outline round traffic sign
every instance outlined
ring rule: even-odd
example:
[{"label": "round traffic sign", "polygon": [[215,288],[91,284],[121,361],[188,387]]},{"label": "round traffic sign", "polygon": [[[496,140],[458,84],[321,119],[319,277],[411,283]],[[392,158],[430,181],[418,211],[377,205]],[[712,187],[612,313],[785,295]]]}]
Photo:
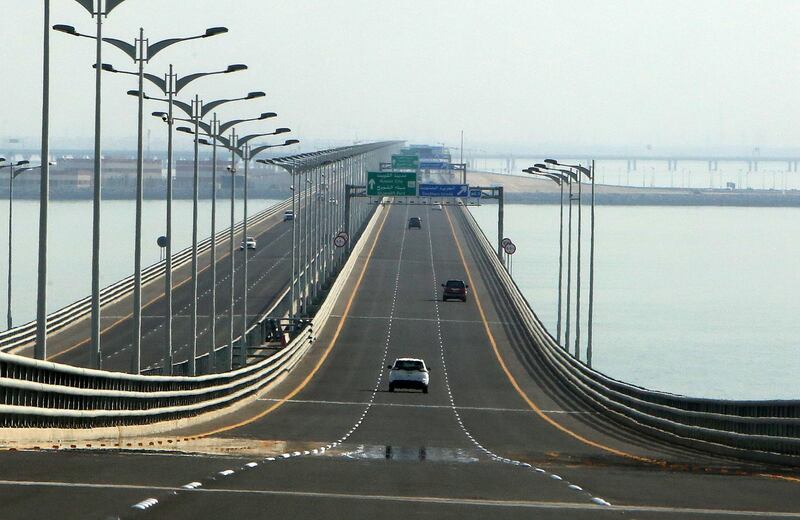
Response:
[{"label": "round traffic sign", "polygon": [[338,233],[337,236],[340,236],[345,238],[345,240],[348,240],[349,238],[348,232],[342,231]]},{"label": "round traffic sign", "polygon": [[513,255],[516,251],[516,247],[513,243],[509,241],[504,247],[504,251],[509,255]]},{"label": "round traffic sign", "polygon": [[511,239],[506,237],[501,240],[501,245],[504,249],[508,244],[512,243]]},{"label": "round traffic sign", "polygon": [[167,245],[167,237],[165,236],[159,236],[157,239],[157,245],[162,248],[166,247]]},{"label": "round traffic sign", "polygon": [[345,236],[339,235],[335,237],[333,242],[336,247],[340,248],[345,246],[347,242],[347,238]]}]

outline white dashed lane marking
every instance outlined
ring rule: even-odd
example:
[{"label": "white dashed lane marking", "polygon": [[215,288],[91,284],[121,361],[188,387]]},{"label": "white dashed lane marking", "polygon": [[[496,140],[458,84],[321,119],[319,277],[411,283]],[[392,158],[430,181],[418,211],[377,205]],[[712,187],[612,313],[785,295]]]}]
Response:
[{"label": "white dashed lane marking", "polygon": [[[454,398],[449,381],[445,352],[445,345],[441,328],[442,320],[440,319],[439,294],[433,251],[433,244],[430,226],[427,226],[428,233],[430,257],[430,265],[432,272],[433,297],[437,327],[437,336],[439,343],[443,373],[452,411],[459,426],[470,441],[480,450],[496,462],[529,468],[533,467],[530,464],[501,456],[482,445],[465,426],[459,412],[459,408],[455,405]],[[573,491],[586,496],[592,502],[599,505],[610,506],[608,502],[601,498],[594,496],[580,487],[564,480],[561,476],[550,473],[541,468],[534,468],[534,472],[548,475],[551,479],[563,482]]]}]

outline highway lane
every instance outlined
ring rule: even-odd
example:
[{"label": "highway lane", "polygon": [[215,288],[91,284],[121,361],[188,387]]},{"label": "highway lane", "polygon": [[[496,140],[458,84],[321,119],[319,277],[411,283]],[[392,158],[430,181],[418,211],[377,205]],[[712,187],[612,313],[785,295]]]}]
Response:
[{"label": "highway lane", "polygon": [[[0,505],[0,517],[21,517],[38,507],[37,496],[60,505],[63,518],[139,517],[129,506],[151,497],[160,502],[142,514],[158,518],[215,518],[276,516],[334,518],[405,518],[412,516],[447,518],[613,518],[703,518],[800,517],[798,483],[754,476],[768,469],[707,456],[641,437],[605,420],[567,394],[531,357],[472,239],[463,233],[463,221],[456,207],[439,213],[426,208],[392,207],[370,254],[362,255],[332,318],[310,355],[286,381],[243,410],[215,422],[178,433],[185,435],[217,432],[204,442],[267,444],[270,452],[240,457],[121,454],[7,453],[0,465],[0,500],[12,500],[13,507]],[[433,368],[430,394],[386,391],[386,363],[404,355],[424,357]],[[437,301],[443,279],[469,277],[474,291],[467,303]],[[423,230],[406,230],[407,216],[423,216]],[[199,481],[202,487],[189,492],[180,486]],[[70,496],[85,497],[86,503],[72,502]],[[540,407],[534,411],[523,396]]]},{"label": "highway lane", "polygon": [[[103,308],[101,343],[104,356],[104,369],[126,371],[130,368],[132,337],[132,297],[130,296]],[[250,252],[248,271],[251,287],[261,271],[269,269],[273,270],[277,260],[285,260],[284,253],[290,251],[291,236],[290,223],[283,223],[281,214],[272,217],[248,230],[248,234],[256,237],[261,248]],[[164,278],[160,277],[148,284],[143,300],[146,304],[143,309],[142,367],[161,360],[165,336],[166,301],[163,297]],[[188,358],[187,339],[191,337],[190,317],[192,296],[191,267],[187,265],[178,269],[173,277],[173,339],[175,347],[175,361],[182,361]],[[64,363],[86,366],[88,362],[88,324],[72,327],[48,341],[54,354],[49,359]],[[217,246],[217,280],[218,344],[226,343],[228,331],[225,315],[229,307],[229,239]],[[210,310],[211,282],[210,251],[198,257],[198,332],[208,326]],[[280,276],[270,277],[267,287],[261,286],[250,301],[263,303],[264,292],[275,295],[288,285],[289,262],[281,262],[287,267],[278,271]],[[241,277],[243,254],[238,250],[242,237],[238,232],[234,240],[236,272]],[[198,341],[199,354],[210,349],[210,340],[202,337]],[[236,309],[239,319],[234,323],[235,329],[241,327],[241,296]],[[241,279],[235,279],[237,293],[241,295]]]},{"label": "highway lane", "polygon": [[[277,301],[277,297],[287,288],[291,269],[290,265],[291,223],[282,221],[282,211],[276,215],[250,227],[247,234],[255,237],[258,243],[256,251],[249,251],[248,276],[248,316],[250,322],[264,310]],[[102,307],[101,342],[105,369],[127,371],[130,367],[132,338],[132,294]],[[163,276],[146,284],[143,289],[142,366],[146,367],[161,362],[166,335],[165,327],[166,303],[163,292],[164,281]],[[191,334],[191,265],[185,265],[174,270],[173,283],[173,336],[175,362],[187,359]],[[89,362],[89,317],[49,337],[49,360],[86,367]],[[217,248],[217,346],[227,344],[229,335],[230,281],[229,240],[224,240]],[[198,354],[211,350],[210,328],[211,286],[210,251],[198,255]],[[241,334],[243,252],[239,251],[242,234],[238,232],[234,240],[235,276],[235,301],[234,336]],[[21,353],[31,353],[29,347]]]}]

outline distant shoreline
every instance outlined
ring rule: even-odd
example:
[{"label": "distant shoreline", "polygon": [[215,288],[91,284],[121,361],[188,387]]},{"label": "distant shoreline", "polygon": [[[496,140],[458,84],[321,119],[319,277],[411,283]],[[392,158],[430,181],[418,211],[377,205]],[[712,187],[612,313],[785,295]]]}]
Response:
[{"label": "distant shoreline", "polygon": [[[800,191],[783,192],[764,192],[750,193],[743,190],[720,193],[697,190],[696,194],[683,192],[674,194],[654,193],[596,193],[595,198],[596,205],[629,205],[652,206],[719,206],[742,207],[800,207]],[[538,192],[528,193],[512,192],[505,194],[505,202],[517,204],[559,204],[560,197],[559,193],[546,193]],[[583,205],[591,203],[591,192],[584,192],[582,200]]]}]

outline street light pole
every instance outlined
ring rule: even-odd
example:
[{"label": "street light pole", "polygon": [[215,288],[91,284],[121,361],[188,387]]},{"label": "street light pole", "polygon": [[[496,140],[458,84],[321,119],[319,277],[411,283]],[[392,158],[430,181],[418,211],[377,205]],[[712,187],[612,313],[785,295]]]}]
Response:
[{"label": "street light pole", "polygon": [[[550,168],[569,176],[572,181],[578,182],[579,190],[578,200],[579,202],[578,225],[578,254],[576,300],[577,307],[576,312],[576,322],[575,355],[576,359],[580,359],[580,300],[581,286],[580,288],[581,254],[581,195],[582,175],[585,175],[591,179],[593,178],[593,172],[579,164],[573,165],[561,164],[552,159],[545,159],[545,165],[538,165],[546,168]],[[568,305],[567,324],[569,324],[570,316],[569,302]],[[555,168],[547,165],[554,165],[566,168],[566,170]],[[564,345],[568,349],[569,342],[568,335]],[[568,303],[570,294],[569,289],[569,284],[570,280],[568,280]],[[590,298],[593,297],[593,289],[590,293]],[[570,240],[571,238],[571,225],[570,227]],[[590,308],[594,304],[590,302]],[[573,199],[570,195],[570,201]]]},{"label": "street light pole", "polygon": [[231,175],[230,202],[230,223],[229,248],[230,270],[229,274],[230,280],[229,286],[230,292],[229,327],[228,358],[227,369],[232,370],[233,365],[234,333],[235,297],[235,285],[234,281],[235,267],[234,245],[235,233],[235,153],[233,148],[236,144],[236,136],[235,129],[231,129],[229,141],[231,147],[231,164],[229,168]]},{"label": "street light pole", "polygon": [[594,283],[594,262],[595,240],[595,163],[592,159],[591,166],[591,215],[590,248],[590,262],[589,285],[589,298],[587,334],[587,363],[590,368],[592,365],[592,350],[593,328],[593,305]]},{"label": "street light pole", "polygon": [[100,325],[100,255],[101,243],[100,224],[102,164],[101,155],[101,135],[102,57],[102,15],[98,8],[96,15],[97,26],[96,43],[95,99],[94,155],[92,243],[91,320],[91,339],[90,366],[98,369],[102,369],[102,359]]},{"label": "street light pole", "polygon": [[141,369],[142,288],[142,269],[141,265],[142,235],[143,178],[143,92],[145,49],[144,30],[140,28],[139,36],[138,79],[138,127],[137,152],[136,201],[134,269],[133,314],[134,325],[133,340],[132,373],[139,374]]},{"label": "street light pole", "polygon": [[36,342],[34,348],[34,358],[40,360],[45,360],[47,352],[47,308],[46,304],[47,288],[47,249],[48,227],[49,185],[49,79],[50,19],[50,0],[44,0],[43,11],[44,32],[43,37],[42,111],[41,140],[41,153],[42,167],[40,179],[39,229],[38,238],[37,307]]},{"label": "street light pole", "polygon": [[[13,327],[12,313],[12,259],[13,211],[13,181],[16,176],[32,168],[26,168],[15,171],[15,167],[28,164],[28,161],[24,160],[16,163],[11,163],[7,165],[0,166],[0,169],[9,167],[9,202],[8,237],[8,269],[7,292],[7,328],[10,329]],[[6,160],[0,157],[0,163]]]},{"label": "street light pole", "polygon": [[174,124],[173,103],[175,87],[175,78],[173,66],[170,63],[168,79],[168,112],[167,116],[168,134],[167,172],[166,215],[166,238],[165,288],[166,304],[166,341],[162,374],[171,376],[173,367],[173,316],[172,271],[172,214],[173,192],[173,128]]},{"label": "street light pole", "polygon": [[242,329],[240,343],[240,347],[239,366],[245,366],[247,359],[247,337],[248,315],[247,303],[248,287],[248,247],[247,243],[248,223],[248,174],[250,158],[249,153],[250,152],[249,145],[245,143],[241,149],[244,166],[243,207],[243,232],[242,239],[244,247],[243,252],[242,302],[243,300]]},{"label": "street light pole", "polygon": [[[180,42],[209,37],[228,32],[225,27],[215,27],[207,29],[204,34],[188,37],[166,39],[151,44],[144,37],[144,30],[140,27],[139,36],[133,44],[114,38],[102,37],[98,26],[98,36],[92,36],[79,33],[70,25],[55,25],[54,29],[70,35],[95,39],[99,45],[103,42],[109,43],[122,51],[138,64],[138,119],[137,170],[136,188],[137,194],[136,206],[134,278],[133,298],[134,302],[133,317],[134,327],[133,332],[132,372],[139,374],[141,366],[141,281],[141,233],[143,182],[143,101],[145,97],[143,90],[144,75],[144,61],[148,62],[163,49]],[[96,288],[93,286],[93,300],[97,300],[98,306],[95,318],[98,322],[98,338],[95,344],[95,356],[99,361],[99,280]],[[95,69],[114,71],[113,67],[101,64],[98,57]],[[106,0],[107,12],[123,0]],[[88,8],[90,0],[77,0]],[[93,246],[99,251],[99,240]],[[95,189],[99,189],[99,182],[95,182]],[[99,160],[99,153],[94,160]],[[99,236],[99,219],[97,231]],[[98,203],[95,211],[99,211]],[[99,175],[98,169],[95,175]]]},{"label": "street light pole", "polygon": [[[216,250],[216,213],[217,191],[217,140],[214,139],[212,145],[212,197],[211,220],[211,260],[212,278],[210,332],[211,338],[208,362],[208,369],[210,373],[217,372],[215,355],[216,339],[216,297],[217,275]],[[211,130],[214,135],[218,134],[219,120],[214,112],[211,124]]]},{"label": "street light pole", "polygon": [[556,338],[558,343],[561,344],[562,316],[562,296],[563,292],[562,288],[563,274],[563,249],[564,197],[563,199],[564,191],[563,185],[570,182],[569,176],[559,173],[553,173],[540,168],[535,166],[522,171],[536,175],[543,176],[552,180],[559,185],[560,195],[559,222],[559,268],[558,275],[557,330]]}]

